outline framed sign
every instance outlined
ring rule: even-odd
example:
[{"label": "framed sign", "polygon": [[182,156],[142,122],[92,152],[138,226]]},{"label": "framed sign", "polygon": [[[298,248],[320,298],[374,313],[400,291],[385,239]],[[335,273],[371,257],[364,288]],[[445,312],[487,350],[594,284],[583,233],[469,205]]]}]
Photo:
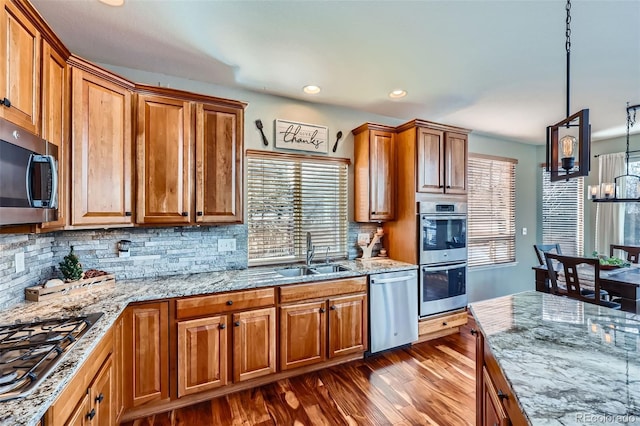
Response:
[{"label": "framed sign", "polygon": [[322,126],[276,119],[275,122],[275,147],[301,151],[306,151],[318,153],[328,153],[328,127]]}]

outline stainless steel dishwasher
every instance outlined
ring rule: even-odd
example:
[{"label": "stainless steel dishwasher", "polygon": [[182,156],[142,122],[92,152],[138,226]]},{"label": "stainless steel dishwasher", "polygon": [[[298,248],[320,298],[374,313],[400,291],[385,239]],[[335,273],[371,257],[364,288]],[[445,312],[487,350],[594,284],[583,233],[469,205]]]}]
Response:
[{"label": "stainless steel dishwasher", "polygon": [[369,322],[370,338],[369,353],[374,353],[408,344],[418,339],[418,292],[417,271],[413,270],[402,271],[370,275],[369,286]]}]

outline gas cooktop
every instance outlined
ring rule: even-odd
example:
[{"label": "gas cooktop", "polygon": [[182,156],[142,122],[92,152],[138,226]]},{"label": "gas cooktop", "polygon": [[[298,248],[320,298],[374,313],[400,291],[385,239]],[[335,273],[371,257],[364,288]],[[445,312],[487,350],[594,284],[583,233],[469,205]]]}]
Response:
[{"label": "gas cooktop", "polygon": [[91,327],[104,314],[96,313],[83,316],[38,320],[28,323],[17,323],[6,325],[0,325],[0,402],[28,395],[55,367],[69,350]]}]

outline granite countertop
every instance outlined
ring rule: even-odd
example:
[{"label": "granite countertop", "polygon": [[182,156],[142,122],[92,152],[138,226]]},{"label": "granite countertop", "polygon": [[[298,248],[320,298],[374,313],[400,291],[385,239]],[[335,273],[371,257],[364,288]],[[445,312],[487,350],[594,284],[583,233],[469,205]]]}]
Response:
[{"label": "granite countertop", "polygon": [[471,304],[471,310],[491,350],[518,400],[520,406],[531,425],[557,426],[583,425],[589,423],[633,424],[640,423],[640,316],[549,294],[531,291]]},{"label": "granite countertop", "polygon": [[136,302],[223,292],[298,283],[339,279],[387,272],[416,269],[417,265],[386,259],[375,259],[364,261],[336,261],[350,270],[327,274],[292,277],[283,277],[274,272],[275,266],[256,267],[246,269],[119,281],[111,288],[101,289],[97,287],[88,293],[40,302],[23,302],[0,312],[0,324],[10,324],[16,321],[28,322],[38,318],[46,318],[67,317],[99,312],[105,313],[84,336],[80,338],[53,371],[27,396],[23,398],[0,402],[0,425],[36,425],[48,408],[55,400],[105,334],[109,330],[128,304]]}]

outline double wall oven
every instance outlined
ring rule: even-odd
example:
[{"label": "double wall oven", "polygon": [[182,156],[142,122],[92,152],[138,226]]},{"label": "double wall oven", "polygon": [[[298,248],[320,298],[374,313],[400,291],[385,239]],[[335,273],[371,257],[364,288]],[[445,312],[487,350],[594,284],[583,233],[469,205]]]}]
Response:
[{"label": "double wall oven", "polygon": [[466,282],[467,260],[467,202],[420,202],[419,207],[419,230],[418,239],[420,268],[419,287],[419,316],[423,317],[467,306]]}]

